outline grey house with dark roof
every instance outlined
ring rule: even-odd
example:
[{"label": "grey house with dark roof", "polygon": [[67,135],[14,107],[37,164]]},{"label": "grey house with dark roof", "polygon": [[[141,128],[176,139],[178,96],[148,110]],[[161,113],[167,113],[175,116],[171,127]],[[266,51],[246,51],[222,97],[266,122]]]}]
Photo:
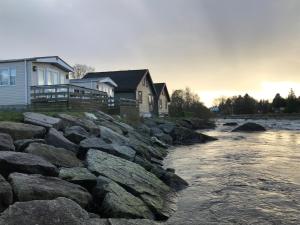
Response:
[{"label": "grey house with dark roof", "polygon": [[141,116],[147,117],[155,114],[155,100],[156,92],[149,70],[145,69],[140,70],[133,70],[119,71],[97,72],[92,72],[85,75],[82,79],[96,79],[104,77],[108,77],[112,79],[117,85],[115,89],[115,98],[119,99],[122,98],[132,99],[137,101],[139,105],[139,111]]},{"label": "grey house with dark roof", "polygon": [[0,107],[14,106],[15,107],[27,105],[31,103],[31,86],[48,85],[61,84],[65,84],[69,83],[69,72],[73,72],[73,68],[59,57],[57,56],[48,56],[44,57],[40,57],[28,58],[5,60],[0,60]]},{"label": "grey house with dark roof", "polygon": [[155,108],[156,114],[159,116],[167,116],[169,113],[169,107],[168,107],[171,100],[170,97],[167,87],[166,83],[155,83],[154,86],[156,90],[155,103],[156,101]]}]

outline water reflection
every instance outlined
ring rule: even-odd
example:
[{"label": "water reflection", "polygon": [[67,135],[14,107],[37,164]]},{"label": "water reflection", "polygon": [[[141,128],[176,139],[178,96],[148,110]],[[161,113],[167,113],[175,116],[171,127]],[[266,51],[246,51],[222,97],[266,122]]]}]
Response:
[{"label": "water reflection", "polygon": [[[213,131],[207,131],[208,135],[217,136],[219,140],[208,144],[177,148],[171,152],[166,160],[166,166],[175,168],[177,173],[190,182],[190,187],[183,191],[179,200],[177,213],[169,220],[168,224],[272,224],[300,224],[300,128],[300,121],[281,121],[283,128],[276,122],[268,120],[259,122],[269,128],[268,132],[256,133],[233,133],[229,132],[233,127],[222,127],[223,121],[218,121],[219,126]],[[291,123],[292,130],[287,128],[288,123]]]}]

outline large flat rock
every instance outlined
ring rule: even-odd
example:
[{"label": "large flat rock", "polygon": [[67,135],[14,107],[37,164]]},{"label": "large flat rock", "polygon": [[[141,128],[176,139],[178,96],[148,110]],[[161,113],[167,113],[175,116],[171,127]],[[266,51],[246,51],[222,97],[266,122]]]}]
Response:
[{"label": "large flat rock", "polygon": [[47,144],[60,148],[64,148],[73,152],[77,154],[78,152],[78,146],[74,143],[70,141],[65,137],[64,137],[62,133],[53,128],[51,128],[45,138]]},{"label": "large flat rock", "polygon": [[13,194],[12,189],[9,183],[0,175],[0,212],[1,212],[6,209],[9,205],[13,203]]},{"label": "large flat rock", "polygon": [[0,174],[6,177],[11,173],[16,172],[26,173],[31,174],[40,174],[50,176],[57,176],[58,174],[58,170],[54,165],[42,158],[38,156],[32,154],[26,153],[7,151],[0,151]]},{"label": "large flat rock", "polygon": [[56,148],[56,147],[40,143],[31,143],[24,151],[24,152],[39,156],[58,167],[82,167],[83,165],[81,161],[76,157],[76,154],[70,151],[63,148]]},{"label": "large flat rock", "polygon": [[66,198],[58,198],[53,200],[37,200],[25,202],[17,202],[11,206],[1,214],[0,219],[0,225],[87,225],[87,221],[89,220],[89,216],[87,212],[78,205],[78,204],[71,200]]},{"label": "large flat rock", "polygon": [[86,189],[80,186],[60,179],[55,177],[49,177],[36,174],[31,175],[18,173],[14,173],[9,175],[9,180],[11,184],[17,201],[45,200],[50,200],[54,199],[58,197],[65,197],[70,199],[76,202],[83,207],[87,207],[91,200],[91,196]]},{"label": "large flat rock", "polygon": [[98,206],[99,213],[100,213],[106,217],[111,218],[143,218],[152,219],[155,217],[150,210],[143,201],[127,191],[119,185],[113,181],[103,176],[99,176],[97,180],[97,184],[93,191],[94,200]]},{"label": "large flat rock", "polygon": [[15,148],[12,137],[9,134],[5,133],[0,133],[0,151],[15,151]]},{"label": "large flat rock", "polygon": [[174,212],[175,206],[173,201],[174,193],[171,189],[153,174],[147,171],[139,165],[124,159],[96,150],[89,150],[86,157],[86,164],[88,169],[96,174],[101,175],[110,179],[114,181],[131,193],[140,198],[144,201],[149,208],[151,208],[157,218],[161,219],[163,218],[167,218]]},{"label": "large flat rock", "polygon": [[46,130],[44,127],[28,124],[12,122],[7,122],[3,121],[5,122],[0,122],[0,132],[3,133],[7,133],[15,140],[24,139],[43,138],[46,132]]},{"label": "large flat rock", "polygon": [[35,125],[38,125],[47,128],[53,128],[60,129],[62,126],[62,120],[58,118],[53,117],[38,113],[30,112],[27,112],[23,113],[24,118],[24,122],[27,123]]}]

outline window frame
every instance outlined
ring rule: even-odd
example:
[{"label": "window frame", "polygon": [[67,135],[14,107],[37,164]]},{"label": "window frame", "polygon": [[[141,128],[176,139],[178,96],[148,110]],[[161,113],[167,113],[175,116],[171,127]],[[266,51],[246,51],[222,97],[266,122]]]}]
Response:
[{"label": "window frame", "polygon": [[[2,70],[7,70],[9,75],[9,84],[3,84],[5,85],[0,84],[0,87],[5,87],[16,86],[16,83],[17,71],[16,67],[2,67],[4,68],[0,68],[0,72]],[[11,74],[11,70],[15,70],[15,72],[16,72],[14,76],[15,78],[15,83],[13,84],[11,84],[11,76],[12,78]]]},{"label": "window frame", "polygon": [[143,92],[142,91],[138,91],[138,102],[139,104],[143,104]]}]

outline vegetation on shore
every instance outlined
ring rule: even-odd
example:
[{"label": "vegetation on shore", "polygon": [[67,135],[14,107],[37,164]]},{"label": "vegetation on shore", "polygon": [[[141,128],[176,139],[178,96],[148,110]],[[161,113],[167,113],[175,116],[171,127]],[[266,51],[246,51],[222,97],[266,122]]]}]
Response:
[{"label": "vegetation on shore", "polygon": [[282,98],[278,92],[275,96],[272,102],[270,102],[267,100],[262,100],[258,101],[246,93],[244,96],[238,95],[240,96],[235,96],[228,98],[221,97],[221,98],[215,100],[215,105],[218,109],[220,114],[226,115],[235,114],[254,114],[261,113],[259,114],[282,113],[300,113],[300,96],[298,97],[296,96],[294,91],[291,89],[287,98]]},{"label": "vegetation on shore", "polygon": [[187,87],[185,90],[180,89],[173,92],[171,98],[171,102],[169,106],[169,113],[170,117],[194,117],[206,119],[213,117],[213,115],[210,111],[200,100],[199,96],[191,91],[191,89]]}]

